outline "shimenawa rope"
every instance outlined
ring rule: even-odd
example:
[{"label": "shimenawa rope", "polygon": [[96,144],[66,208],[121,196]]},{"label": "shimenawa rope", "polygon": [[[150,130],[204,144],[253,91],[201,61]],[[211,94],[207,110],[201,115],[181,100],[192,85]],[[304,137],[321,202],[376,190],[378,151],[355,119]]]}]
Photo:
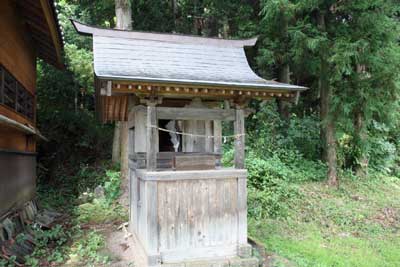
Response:
[{"label": "shimenawa rope", "polygon": [[154,125],[151,125],[147,127],[150,128],[154,128],[159,130],[160,131],[182,135],[194,137],[209,138],[220,138],[224,139],[224,143],[227,138],[234,138],[236,139],[242,136],[245,136],[245,134],[227,135],[222,135],[218,136],[212,135],[207,135],[193,134],[191,133],[174,131],[159,127]]}]

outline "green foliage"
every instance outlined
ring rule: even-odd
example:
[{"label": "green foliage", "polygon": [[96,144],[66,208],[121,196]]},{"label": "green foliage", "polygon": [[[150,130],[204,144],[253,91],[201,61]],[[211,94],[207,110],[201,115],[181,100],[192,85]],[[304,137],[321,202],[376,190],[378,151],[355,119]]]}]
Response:
[{"label": "green foliage", "polygon": [[104,184],[105,193],[107,202],[110,204],[117,200],[120,195],[121,181],[120,176],[120,172],[119,172],[108,170],[106,173],[107,178]]},{"label": "green foliage", "polygon": [[118,206],[110,206],[105,199],[95,199],[91,202],[79,205],[77,209],[78,219],[81,223],[97,224],[106,223],[117,221],[121,221],[126,219],[125,212],[122,207]]},{"label": "green foliage", "polygon": [[54,263],[59,264],[63,262],[67,259],[67,254],[68,249],[67,242],[71,236],[71,230],[66,230],[60,225],[55,225],[52,229],[48,230],[43,230],[39,228],[32,228],[35,244],[36,244],[34,252],[30,255],[26,257],[26,264],[29,266],[41,266],[41,261],[51,262]]},{"label": "green foliage", "polygon": [[112,137],[112,128],[108,125],[101,125],[97,122],[92,110],[84,109],[78,109],[74,106],[75,96],[75,91],[78,90],[77,85],[72,79],[72,76],[68,73],[56,70],[49,66],[42,64],[39,69],[38,86],[38,125],[42,132],[50,141],[39,143],[39,164],[42,166],[41,170],[46,170],[43,174],[39,172],[39,177],[45,181],[55,183],[66,174],[73,176],[79,169],[80,164],[91,164],[95,162],[99,159],[103,159],[109,157]]},{"label": "green foliage", "polygon": [[[115,203],[120,195],[120,184],[121,186],[120,172],[112,170],[107,170],[105,173],[104,187],[104,191],[105,195],[104,198],[95,198],[88,202],[83,204],[79,205],[76,212],[78,220],[82,223],[98,224],[125,220],[123,219],[127,219],[125,215],[125,210],[119,205]],[[92,192],[88,194],[93,195]]]},{"label": "green foliage", "polygon": [[[291,171],[278,160],[280,159],[263,160],[256,158],[249,157],[246,163],[246,166],[249,172],[248,183],[248,212],[251,217],[261,219],[271,217],[282,217],[286,216],[289,208],[289,206],[285,200],[294,198],[298,194],[297,187],[288,181],[285,177],[280,175],[290,172]],[[280,176],[276,176],[277,173]]]},{"label": "green foliage", "polygon": [[253,103],[256,111],[253,115],[248,118],[246,124],[249,137],[248,145],[253,149],[255,149],[259,155],[265,155],[272,156],[277,154],[292,153],[289,151],[296,151],[296,153],[301,154],[307,159],[316,161],[320,158],[321,144],[319,133],[320,122],[318,117],[314,114],[299,116],[293,113],[289,123],[282,119],[277,111],[276,104],[272,102],[261,105],[258,103]]},{"label": "green foliage", "polygon": [[354,177],[342,179],[342,185],[340,190],[330,188],[323,184],[312,182],[300,184],[298,190],[302,193],[293,199],[283,200],[291,208],[285,218],[249,219],[249,234],[264,244],[271,254],[276,253],[283,257],[287,258],[286,262],[292,262],[287,266],[316,266],[327,267],[364,266],[368,267],[383,266],[394,267],[398,265],[400,257],[397,251],[400,244],[400,237],[397,230],[400,224],[400,220],[394,219],[399,213],[399,199],[392,196],[399,194],[400,184],[398,179],[381,175],[377,177],[370,176],[368,180],[364,180]]},{"label": "green foliage", "polygon": [[108,256],[103,255],[99,254],[99,250],[105,246],[105,241],[103,235],[95,231],[91,231],[85,235],[73,244],[70,257],[75,261],[80,262],[85,262],[87,266],[92,266],[92,265],[96,266],[99,264],[105,264],[109,263],[110,259]]},{"label": "green foliage", "polygon": [[[37,228],[33,229],[36,246],[34,253],[26,258],[30,266],[41,266],[45,263],[54,264],[61,264],[66,262],[72,266],[79,264],[86,266],[96,266],[96,264],[104,264],[109,261],[109,257],[101,251],[104,246],[104,238],[102,234],[98,232],[90,230],[82,230],[81,226],[85,225],[85,229],[95,224],[120,223],[127,220],[126,210],[119,205],[116,201],[120,193],[120,181],[119,177],[120,173],[115,167],[110,165],[107,161],[96,167],[86,165],[81,165],[75,177],[69,177],[66,173],[60,181],[65,181],[61,184],[58,184],[56,189],[51,186],[40,184],[39,186],[38,195],[41,205],[49,209],[56,209],[68,213],[71,217],[66,221],[64,225],[58,225],[49,230],[44,230]],[[95,198],[93,189],[100,185],[104,188],[104,198]],[[86,196],[81,199],[82,195]]]}]

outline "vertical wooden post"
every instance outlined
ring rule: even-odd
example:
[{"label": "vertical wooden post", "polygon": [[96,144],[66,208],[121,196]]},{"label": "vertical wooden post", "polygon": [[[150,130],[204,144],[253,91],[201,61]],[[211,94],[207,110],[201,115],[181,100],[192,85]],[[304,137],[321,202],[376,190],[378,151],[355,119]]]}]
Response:
[{"label": "vertical wooden post", "polygon": [[239,136],[235,136],[235,159],[234,157],[235,164],[235,168],[238,169],[244,169],[245,151],[245,138],[244,134],[245,130],[244,125],[244,110],[240,108],[236,108],[236,118],[234,124],[234,134]]},{"label": "vertical wooden post", "polygon": [[146,192],[146,196],[147,222],[147,244],[148,262],[149,266],[159,266],[161,261],[159,253],[159,238],[158,215],[158,189],[156,181],[147,181],[145,187]]},{"label": "vertical wooden post", "polygon": [[157,120],[155,103],[150,103],[149,101],[147,108],[147,130],[146,155],[147,169],[148,171],[152,171],[156,170],[157,166],[157,151],[156,144],[158,144],[158,130],[153,126],[157,126]]},{"label": "vertical wooden post", "polygon": [[[214,153],[222,154],[222,125],[220,120],[214,120],[213,122],[213,126],[214,144]],[[216,166],[221,166],[221,159],[218,158],[216,164],[218,165]]]},{"label": "vertical wooden post", "polygon": [[208,137],[213,135],[213,128],[212,121],[208,120],[207,119],[204,123],[205,127],[205,134],[207,137],[205,139],[205,152],[213,152],[213,138],[208,138]]},{"label": "vertical wooden post", "polygon": [[238,242],[239,246],[245,244],[247,244],[247,178],[245,177],[239,177],[238,180]]}]

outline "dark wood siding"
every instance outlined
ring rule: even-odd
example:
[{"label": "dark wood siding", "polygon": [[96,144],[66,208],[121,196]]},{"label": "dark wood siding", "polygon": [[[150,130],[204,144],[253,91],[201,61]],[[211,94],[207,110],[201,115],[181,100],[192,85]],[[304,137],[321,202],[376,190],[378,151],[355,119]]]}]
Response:
[{"label": "dark wood siding", "polygon": [[36,170],[36,155],[33,153],[25,153],[6,151],[0,150],[0,216],[12,208],[19,207],[33,198],[35,194]]}]

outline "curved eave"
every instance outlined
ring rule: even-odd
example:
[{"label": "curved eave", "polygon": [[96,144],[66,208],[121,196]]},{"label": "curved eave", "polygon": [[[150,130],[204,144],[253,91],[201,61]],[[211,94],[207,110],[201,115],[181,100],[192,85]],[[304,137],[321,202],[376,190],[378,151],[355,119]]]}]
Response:
[{"label": "curved eave", "polygon": [[136,77],[106,76],[108,77],[96,75],[101,80],[122,81],[136,83],[154,83],[155,85],[160,84],[182,85],[185,86],[208,87],[216,87],[237,89],[262,90],[268,91],[269,90],[294,91],[304,91],[309,89],[306,87],[280,83],[277,82],[261,84],[263,83],[252,83],[230,82],[204,81],[198,80],[188,80],[164,79],[156,78],[158,79],[143,77]]}]

